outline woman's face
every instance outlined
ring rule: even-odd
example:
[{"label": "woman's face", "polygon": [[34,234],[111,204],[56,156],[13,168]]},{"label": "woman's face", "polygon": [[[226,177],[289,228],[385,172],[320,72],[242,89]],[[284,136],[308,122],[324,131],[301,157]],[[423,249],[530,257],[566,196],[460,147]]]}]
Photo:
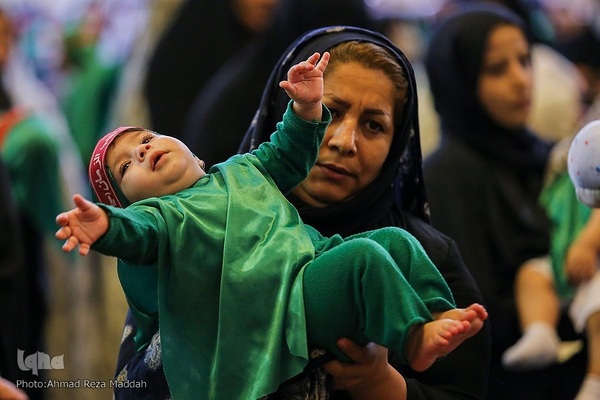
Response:
[{"label": "woman's face", "polygon": [[300,200],[313,207],[323,207],[349,199],[373,181],[379,174],[390,150],[394,132],[394,88],[392,82],[382,70],[367,69],[357,62],[336,65],[326,76],[324,82],[324,94],[323,101],[332,113],[332,119],[320,149],[317,161],[307,177],[293,192]]},{"label": "woman's face", "polygon": [[7,17],[2,13],[0,13],[0,68],[4,67],[5,64],[8,58],[10,46],[11,38],[11,31],[9,22]]},{"label": "woman's face", "polygon": [[248,29],[253,32],[259,33],[263,31],[268,27],[272,20],[274,11],[278,3],[278,0],[232,0],[232,8],[239,21]]},{"label": "woman's face", "polygon": [[485,109],[494,120],[501,125],[511,129],[521,128],[526,124],[530,110],[533,77],[531,65],[529,45],[523,33],[519,28],[508,25],[501,25],[492,31],[489,37],[478,84],[478,96]]}]

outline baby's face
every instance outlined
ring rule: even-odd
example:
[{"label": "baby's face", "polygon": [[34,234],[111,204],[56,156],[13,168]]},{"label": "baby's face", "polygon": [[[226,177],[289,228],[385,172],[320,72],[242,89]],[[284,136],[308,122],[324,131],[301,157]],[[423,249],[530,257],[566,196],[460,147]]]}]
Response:
[{"label": "baby's face", "polygon": [[120,189],[130,202],[134,202],[142,199],[176,193],[191,186],[206,173],[201,168],[202,161],[198,160],[184,143],[173,137],[160,135],[149,131],[130,131],[116,138],[111,144],[106,154],[105,162]]}]

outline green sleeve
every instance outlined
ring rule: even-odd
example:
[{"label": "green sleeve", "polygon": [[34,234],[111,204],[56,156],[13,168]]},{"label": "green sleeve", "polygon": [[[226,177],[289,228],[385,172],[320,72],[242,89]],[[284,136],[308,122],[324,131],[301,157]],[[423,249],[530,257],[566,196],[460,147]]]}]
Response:
[{"label": "green sleeve", "polygon": [[97,57],[97,51],[95,47],[87,47],[77,51],[79,62],[70,75],[68,84],[69,90],[62,96],[61,106],[69,125],[75,143],[83,160],[89,159],[98,140],[106,129],[107,117],[111,103],[111,98],[120,70],[118,66],[104,63]]},{"label": "green sleeve", "polygon": [[290,101],[282,121],[277,124],[276,130],[271,136],[269,141],[263,143],[253,152],[257,157],[283,194],[287,194],[305,178],[316,161],[321,143],[327,128],[331,120],[331,115],[328,109],[323,105],[323,114],[321,122],[310,122],[297,117],[292,110],[292,101]]},{"label": "green sleeve", "polygon": [[108,232],[93,244],[92,249],[106,255],[118,257],[129,264],[138,265],[149,265],[157,261],[159,249],[160,230],[165,228],[157,209],[153,209],[149,207],[140,208],[140,207],[121,209],[101,204],[97,204],[107,212],[110,222]]}]

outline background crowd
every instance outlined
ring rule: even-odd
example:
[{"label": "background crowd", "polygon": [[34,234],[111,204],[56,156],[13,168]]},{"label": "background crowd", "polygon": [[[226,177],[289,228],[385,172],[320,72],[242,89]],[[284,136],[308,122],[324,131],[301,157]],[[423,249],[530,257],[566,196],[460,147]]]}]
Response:
[{"label": "background crowd", "polygon": [[[89,157],[98,138],[118,125],[140,125],[181,139],[211,167],[236,152],[262,101],[271,74],[288,45],[310,29],[339,24],[371,29],[387,37],[404,52],[412,65],[418,98],[418,124],[432,225],[455,241],[490,310],[492,330],[492,362],[487,399],[506,398],[508,391],[515,399],[569,399],[575,396],[589,366],[587,336],[575,331],[565,311],[574,292],[560,266],[552,287],[558,294],[557,339],[571,344],[551,365],[529,371],[507,369],[501,362],[503,352],[517,341],[527,326],[518,314],[514,287],[520,266],[530,259],[547,255],[562,260],[591,214],[570,195],[564,151],[579,128],[589,120],[600,118],[600,3],[596,0],[497,0],[521,18],[531,51],[531,77],[522,82],[531,92],[531,110],[526,117],[527,142],[509,143],[502,138],[516,130],[480,121],[478,100],[469,98],[469,86],[476,75],[461,76],[462,70],[477,71],[483,62],[482,44],[463,43],[465,54],[434,36],[436,23],[471,0],[230,0],[0,0],[0,219],[4,227],[0,247],[0,377],[31,380],[31,372],[18,369],[16,348],[30,354],[64,355],[64,369],[42,370],[36,379],[107,381],[114,376],[127,306],[117,280],[114,260],[97,255],[84,259],[62,255],[52,237],[55,230],[54,216],[68,207],[71,193],[89,193],[85,179]],[[27,390],[31,399],[103,399],[111,396],[112,388]],[[485,40],[488,27],[463,26],[470,34],[480,28]],[[561,384],[561,392],[554,391],[551,380]],[[458,27],[445,38],[461,34]],[[462,168],[476,168],[470,176]],[[494,309],[500,316],[494,326]],[[465,166],[464,159],[477,161]]]}]

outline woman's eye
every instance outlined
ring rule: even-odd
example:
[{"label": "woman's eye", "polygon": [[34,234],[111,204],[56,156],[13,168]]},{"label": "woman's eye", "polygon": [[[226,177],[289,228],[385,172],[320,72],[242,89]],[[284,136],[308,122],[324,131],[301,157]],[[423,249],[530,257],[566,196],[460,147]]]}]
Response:
[{"label": "woman's eye", "polygon": [[376,132],[384,131],[383,130],[383,126],[380,124],[374,121],[369,121],[365,123],[369,131]]},{"label": "woman's eye", "polygon": [[505,72],[506,68],[506,64],[504,63],[499,63],[490,65],[484,67],[483,72],[491,76],[499,76],[503,74]]},{"label": "woman's eye", "polygon": [[339,117],[340,115],[340,113],[335,109],[331,108],[329,109],[333,120],[334,119],[335,119]]},{"label": "woman's eye", "polygon": [[531,65],[531,56],[528,54],[521,57],[520,58],[520,62],[523,66],[527,67]]}]

